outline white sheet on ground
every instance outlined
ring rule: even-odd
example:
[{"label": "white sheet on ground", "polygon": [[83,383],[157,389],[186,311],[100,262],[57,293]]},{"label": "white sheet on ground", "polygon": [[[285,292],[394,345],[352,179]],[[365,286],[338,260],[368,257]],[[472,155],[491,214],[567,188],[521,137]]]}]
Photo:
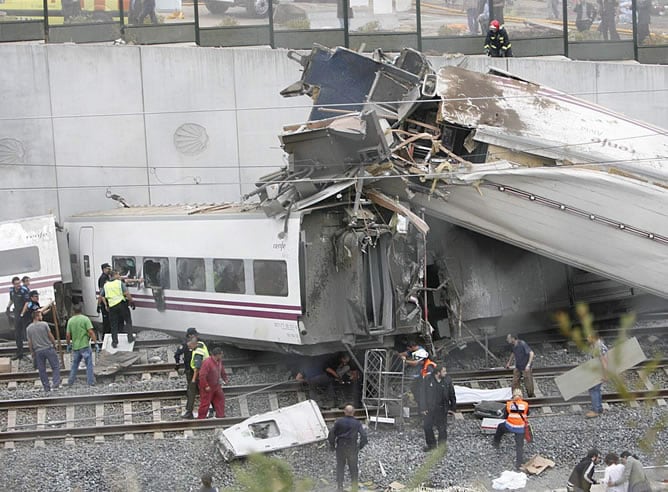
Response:
[{"label": "white sheet on ground", "polygon": [[497,389],[477,389],[454,385],[457,403],[471,403],[483,401],[506,401],[512,399],[512,390],[510,387]]},{"label": "white sheet on ground", "polygon": [[527,482],[527,475],[522,472],[516,472],[507,470],[502,472],[500,477],[492,481],[492,486],[494,490],[512,490],[524,488]]}]

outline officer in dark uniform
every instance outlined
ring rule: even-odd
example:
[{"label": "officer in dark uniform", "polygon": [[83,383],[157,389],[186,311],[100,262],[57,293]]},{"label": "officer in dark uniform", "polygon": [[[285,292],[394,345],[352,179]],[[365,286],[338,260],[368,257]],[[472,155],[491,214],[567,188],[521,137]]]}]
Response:
[{"label": "officer in dark uniform", "polygon": [[423,416],[423,428],[425,435],[426,445],[423,450],[426,452],[436,448],[437,442],[433,428],[436,427],[438,431],[438,445],[445,444],[447,437],[447,417],[448,413],[454,413],[456,409],[456,396],[451,377],[447,373],[446,367],[442,365],[438,365],[431,374],[426,377],[420,389],[420,396],[419,407]]},{"label": "officer in dark uniform", "polygon": [[[99,338],[102,339],[105,333],[111,333],[111,326],[110,321],[109,312],[104,303],[100,301],[98,303],[98,311],[102,316],[102,320],[103,332]],[[102,290],[105,284],[106,283],[111,280],[111,267],[108,263],[104,263],[101,265],[102,273],[98,279],[98,292]]]},{"label": "officer in dark uniform", "polygon": [[[358,452],[367,444],[368,440],[367,433],[361,422],[354,417],[354,408],[351,404],[347,404],[344,408],[344,417],[338,419],[329,433],[328,438],[331,450],[336,450],[337,465],[336,470],[338,491],[343,491],[343,485],[346,462],[350,470],[352,491],[358,491]],[[358,433],[360,437],[358,442]]]},{"label": "officer in dark uniform", "polygon": [[9,291],[9,303],[6,309],[6,314],[9,321],[10,319],[10,309],[13,303],[14,307],[14,321],[15,337],[17,352],[12,360],[22,359],[24,350],[23,344],[25,337],[25,333],[23,321],[21,315],[25,304],[30,300],[28,288],[21,285],[21,281],[19,277],[14,277],[12,280],[12,286]]},{"label": "officer in dark uniform", "polygon": [[182,344],[177,349],[174,354],[177,371],[181,366],[181,358],[183,355],[183,362],[185,369],[185,375],[187,383],[187,396],[186,409],[180,418],[189,419],[194,419],[193,414],[195,397],[198,393],[197,384],[192,382],[194,372],[191,366],[192,351],[190,347],[188,347],[188,341],[194,336],[198,335],[196,328],[191,327],[186,330],[186,336]]}]

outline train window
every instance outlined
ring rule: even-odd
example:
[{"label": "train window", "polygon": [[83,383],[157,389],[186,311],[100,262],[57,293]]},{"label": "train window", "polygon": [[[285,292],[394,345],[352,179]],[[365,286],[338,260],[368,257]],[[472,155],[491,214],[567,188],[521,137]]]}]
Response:
[{"label": "train window", "polygon": [[168,258],[164,257],[144,257],[143,262],[143,273],[145,285],[149,288],[154,287],[161,287],[164,289],[170,289],[169,262]]},{"label": "train window", "polygon": [[229,259],[213,259],[214,288],[216,292],[243,294],[245,293],[245,277],[243,260]]},{"label": "train window", "polygon": [[39,254],[39,250],[37,246],[17,248],[8,250],[0,251],[0,276],[8,276],[17,275],[29,272],[38,272],[41,268]]},{"label": "train window", "polygon": [[194,258],[176,258],[177,272],[177,281],[179,290],[205,291],[206,289],[205,264],[204,259]]},{"label": "train window", "polygon": [[288,296],[288,289],[287,266],[286,261],[268,260],[253,260],[254,283],[255,287],[255,294],[261,295],[280,296]]},{"label": "train window", "polygon": [[135,257],[123,257],[113,256],[112,259],[113,270],[118,271],[121,277],[128,278],[136,278],[137,270],[136,265],[136,261]]},{"label": "train window", "polygon": [[87,277],[91,277],[90,266],[90,259],[89,255],[84,255],[83,258],[84,275]]}]

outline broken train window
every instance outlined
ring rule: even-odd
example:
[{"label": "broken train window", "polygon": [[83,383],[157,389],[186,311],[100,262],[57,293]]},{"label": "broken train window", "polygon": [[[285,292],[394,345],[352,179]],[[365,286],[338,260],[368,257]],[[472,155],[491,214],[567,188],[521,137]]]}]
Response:
[{"label": "broken train window", "polygon": [[145,285],[149,288],[154,287],[161,287],[164,289],[170,289],[169,262],[167,257],[145,257],[143,260],[143,273]]},{"label": "broken train window", "polygon": [[255,294],[261,295],[278,296],[288,296],[288,288],[287,265],[285,261],[279,260],[253,260],[253,267]]},{"label": "broken train window", "polygon": [[113,256],[112,261],[113,269],[119,272],[120,276],[124,278],[135,278],[137,273],[136,265],[136,261],[135,257],[125,257]]},{"label": "broken train window", "polygon": [[267,439],[279,436],[280,432],[277,423],[272,420],[270,421],[259,422],[253,423],[248,425],[250,431],[252,435],[255,439]]},{"label": "broken train window", "polygon": [[198,258],[176,258],[178,290],[202,291],[206,291],[205,264],[204,259]]},{"label": "broken train window", "polygon": [[246,292],[245,281],[245,273],[243,260],[231,259],[213,259],[213,268],[214,288],[216,292],[243,294]]}]

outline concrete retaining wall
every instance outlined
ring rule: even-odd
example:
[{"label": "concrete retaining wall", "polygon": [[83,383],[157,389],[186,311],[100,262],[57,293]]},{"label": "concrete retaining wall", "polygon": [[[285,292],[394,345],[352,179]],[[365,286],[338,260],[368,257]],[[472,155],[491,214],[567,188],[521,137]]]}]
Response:
[{"label": "concrete retaining wall", "polygon": [[[0,72],[0,172],[0,220],[54,212],[60,219],[80,211],[116,207],[116,203],[104,197],[107,191],[124,196],[132,204],[200,203],[233,201],[254,188],[253,183],[260,176],[286,164],[277,136],[284,124],[305,121],[312,101],[306,98],[282,99],[278,91],[300,78],[300,66],[287,58],[286,51],[261,48],[222,49],[187,47],[44,45],[0,45],[3,68]],[[468,57],[466,63],[470,69],[486,70],[488,63],[567,92],[574,93],[625,114],[668,128],[668,99],[663,91],[668,85],[668,67],[627,63],[596,63],[540,58],[492,59],[485,57]],[[458,63],[462,59],[434,57],[433,64]]]}]

